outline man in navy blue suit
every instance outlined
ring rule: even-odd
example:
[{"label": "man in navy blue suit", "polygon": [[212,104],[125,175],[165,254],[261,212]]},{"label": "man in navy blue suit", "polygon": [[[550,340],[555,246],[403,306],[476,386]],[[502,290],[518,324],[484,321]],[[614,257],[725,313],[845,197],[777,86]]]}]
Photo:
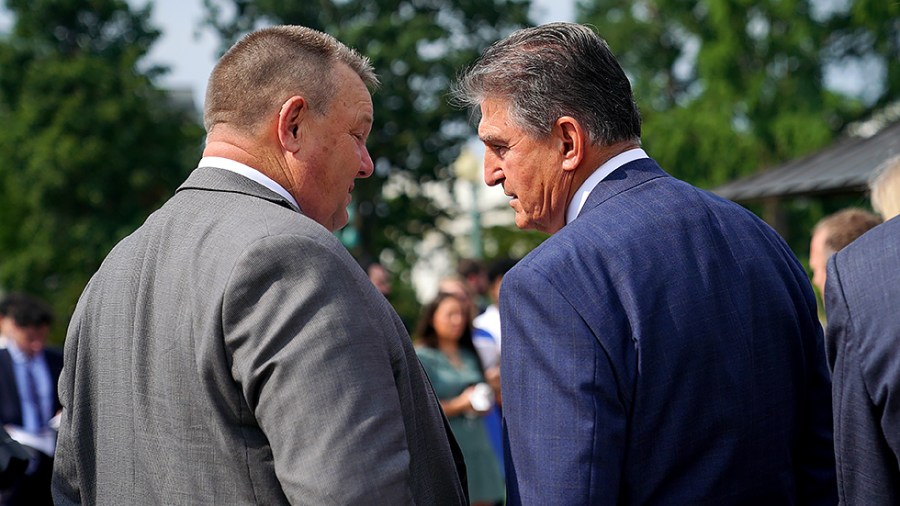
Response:
[{"label": "man in navy blue suit", "polygon": [[825,307],[828,319],[826,334],[827,353],[834,380],[833,396],[835,433],[835,447],[840,500],[843,504],[878,505],[900,505],[900,365],[900,313],[896,310],[900,296],[900,218],[894,218],[872,229],[829,259],[825,292]]},{"label": "man in navy blue suit", "polygon": [[556,23],[519,31],[491,46],[458,81],[454,94],[459,103],[480,109],[479,135],[486,147],[484,174],[487,185],[503,185],[519,227],[554,234],[505,275],[500,302],[504,348],[502,359],[508,504],[835,504],[836,500],[829,379],[814,295],[804,270],[781,238],[766,224],[741,207],[668,176],[640,147],[640,118],[628,80],[604,41],[586,26]]},{"label": "man in navy blue suit", "polygon": [[50,489],[56,433],[51,427],[51,420],[60,409],[56,385],[63,365],[61,350],[46,347],[53,316],[52,309],[42,300],[24,293],[13,293],[0,298],[0,423],[12,438],[29,447],[31,459],[23,475],[0,492],[0,506],[26,505],[30,506],[53,505]]}]

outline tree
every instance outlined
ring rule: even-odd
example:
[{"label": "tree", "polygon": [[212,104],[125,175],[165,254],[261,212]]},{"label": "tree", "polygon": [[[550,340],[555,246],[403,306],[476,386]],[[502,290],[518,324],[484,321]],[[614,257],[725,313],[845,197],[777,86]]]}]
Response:
[{"label": "tree", "polygon": [[114,244],[133,230],[176,189],[200,155],[202,133],[193,110],[177,105],[153,83],[163,69],[139,70],[139,63],[159,34],[148,25],[149,7],[134,12],[122,0],[9,0],[5,3],[15,19],[12,31],[0,39],[0,135],[0,287],[9,290],[25,290],[48,299],[57,311],[63,326],[85,284]]},{"label": "tree", "polygon": [[[633,81],[636,97],[644,117],[644,142],[663,166],[678,176],[700,186],[714,186],[736,177],[813,151],[827,144],[844,126],[899,96],[898,47],[900,3],[863,0],[854,1],[846,11],[829,7],[830,3],[804,0],[703,0],[697,3],[680,0],[641,0],[627,4],[613,0],[583,0],[579,6],[579,20],[597,25]],[[826,86],[825,75],[828,66],[849,58],[874,56],[882,59],[888,68],[882,94],[869,102],[832,91]]]}]

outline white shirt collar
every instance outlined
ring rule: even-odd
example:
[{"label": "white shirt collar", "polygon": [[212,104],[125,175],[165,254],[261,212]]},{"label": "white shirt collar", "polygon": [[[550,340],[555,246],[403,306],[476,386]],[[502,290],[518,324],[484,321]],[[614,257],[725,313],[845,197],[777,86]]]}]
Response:
[{"label": "white shirt collar", "polygon": [[211,167],[229,171],[243,176],[254,181],[275,192],[290,202],[298,209],[300,209],[299,205],[292,195],[279,184],[261,172],[240,162],[225,158],[208,156],[201,159],[197,168],[204,167]]},{"label": "white shirt collar", "polygon": [[27,355],[24,351],[21,350],[16,342],[4,336],[4,347],[9,353],[15,363],[26,364],[33,360],[39,360],[43,355],[43,350],[31,356]]},{"label": "white shirt collar", "polygon": [[578,215],[593,189],[614,171],[620,167],[632,161],[649,157],[644,150],[640,148],[628,150],[608,160],[593,172],[577,190],[567,209],[566,218],[566,224],[571,223]]}]

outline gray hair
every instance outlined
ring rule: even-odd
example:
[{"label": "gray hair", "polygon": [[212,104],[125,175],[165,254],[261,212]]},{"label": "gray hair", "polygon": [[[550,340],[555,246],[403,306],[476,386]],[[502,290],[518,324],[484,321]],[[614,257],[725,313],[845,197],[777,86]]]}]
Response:
[{"label": "gray hair", "polygon": [[553,123],[561,116],[572,116],[587,130],[592,143],[610,145],[621,141],[640,140],[641,120],[628,79],[604,40],[588,27],[572,23],[551,23],[536,27],[522,29],[488,47],[479,59],[459,77],[451,93],[455,105],[476,109],[487,98],[497,98],[509,101],[511,118],[532,137],[543,138],[550,134]]},{"label": "gray hair", "polygon": [[876,175],[870,182],[871,200],[872,206],[883,218],[886,221],[900,214],[900,156],[894,156],[883,163],[881,167],[876,171]]},{"label": "gray hair", "polygon": [[209,79],[204,110],[204,125],[209,133],[217,124],[225,123],[246,132],[252,131],[266,118],[277,112],[286,99],[299,94],[307,99],[311,109],[321,114],[326,111],[338,86],[334,82],[334,69],[337,64],[347,64],[370,89],[378,86],[378,79],[368,59],[329,35],[303,26],[284,25],[265,28],[248,34],[231,47],[218,62]]}]

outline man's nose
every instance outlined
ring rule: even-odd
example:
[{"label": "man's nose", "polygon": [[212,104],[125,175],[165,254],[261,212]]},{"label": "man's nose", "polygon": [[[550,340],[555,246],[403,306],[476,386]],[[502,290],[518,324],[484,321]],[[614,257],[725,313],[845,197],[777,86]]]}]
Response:
[{"label": "man's nose", "polygon": [[361,166],[357,176],[359,178],[368,178],[373,174],[374,170],[374,164],[368,151],[364,145],[362,148]]},{"label": "man's nose", "polygon": [[484,164],[483,171],[485,183],[489,186],[494,186],[503,180],[503,175],[502,170],[498,164],[494,163],[492,156],[487,152],[484,157]]}]

